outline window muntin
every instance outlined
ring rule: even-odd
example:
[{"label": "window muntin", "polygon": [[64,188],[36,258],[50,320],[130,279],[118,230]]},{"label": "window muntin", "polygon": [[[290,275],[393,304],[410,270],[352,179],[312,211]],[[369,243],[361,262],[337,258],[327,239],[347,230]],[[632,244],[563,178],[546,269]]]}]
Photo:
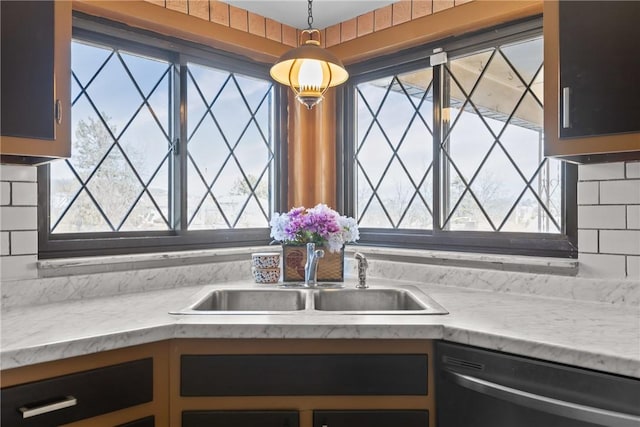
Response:
[{"label": "window muntin", "polygon": [[[122,33],[117,25],[78,19],[72,43],[73,157],[44,166],[39,171],[40,195],[40,257],[91,255],[263,244],[268,242],[270,213],[280,209],[282,190],[276,185],[280,171],[276,166],[282,163],[278,158],[287,152],[277,144],[284,130],[277,117],[281,112],[275,107],[283,92],[273,87],[268,75],[268,67],[240,57],[149,33]],[[220,75],[228,82],[224,91],[197,77],[188,85],[195,68]],[[195,128],[201,120],[215,117],[219,124],[210,135]],[[218,210],[213,218],[206,216],[206,201],[212,201]],[[195,164],[200,168],[204,181],[195,170]],[[199,193],[191,182],[200,184]],[[199,83],[199,92],[193,82]]]},{"label": "window muntin", "polygon": [[[431,67],[417,49],[358,65],[348,90],[346,120],[355,122],[345,133],[348,153],[354,164],[345,166],[346,182],[352,182],[353,190],[347,189],[345,203],[348,213],[356,216],[361,226],[361,243],[442,249],[563,256],[575,256],[575,209],[570,207],[575,199],[576,167],[543,156],[542,101],[543,68],[541,31],[535,19],[431,47],[444,47],[450,57],[447,63]],[[430,105],[420,116],[430,129],[416,136],[423,151],[403,154],[401,148],[411,129],[421,94],[430,91],[422,105]],[[410,203],[423,199],[428,212],[422,207],[422,223],[395,219],[393,212],[408,208],[409,204],[391,194],[413,193]],[[394,181],[385,175],[394,171],[391,165],[400,165],[406,178],[394,189],[384,187],[385,181]],[[394,113],[386,126],[401,128],[387,131],[383,120],[378,118],[378,107]],[[404,113],[399,101],[392,103],[386,91],[395,91],[395,98],[414,108],[410,114]],[[406,166],[412,161],[419,165],[417,174]],[[413,176],[426,177],[424,184],[419,187]],[[423,76],[407,80],[406,75]]]}]

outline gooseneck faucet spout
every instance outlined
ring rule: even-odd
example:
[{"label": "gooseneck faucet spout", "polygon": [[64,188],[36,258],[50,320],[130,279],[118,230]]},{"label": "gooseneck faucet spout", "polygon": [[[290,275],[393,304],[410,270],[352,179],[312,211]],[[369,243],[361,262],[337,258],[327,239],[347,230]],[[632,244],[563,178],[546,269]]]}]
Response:
[{"label": "gooseneck faucet spout", "polygon": [[307,249],[307,260],[305,264],[305,287],[315,287],[317,284],[317,273],[318,263],[319,259],[324,257],[324,250],[315,250],[315,243],[307,243],[306,247]]}]

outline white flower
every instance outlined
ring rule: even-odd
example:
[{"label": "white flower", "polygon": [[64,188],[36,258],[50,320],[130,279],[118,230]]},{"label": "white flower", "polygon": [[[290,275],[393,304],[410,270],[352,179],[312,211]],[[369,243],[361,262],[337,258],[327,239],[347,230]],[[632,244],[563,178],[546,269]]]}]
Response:
[{"label": "white flower", "polygon": [[270,222],[271,230],[270,236],[274,239],[278,241],[283,241],[287,238],[286,234],[285,229],[289,222],[289,218],[286,213],[280,214],[276,212],[273,216]]}]

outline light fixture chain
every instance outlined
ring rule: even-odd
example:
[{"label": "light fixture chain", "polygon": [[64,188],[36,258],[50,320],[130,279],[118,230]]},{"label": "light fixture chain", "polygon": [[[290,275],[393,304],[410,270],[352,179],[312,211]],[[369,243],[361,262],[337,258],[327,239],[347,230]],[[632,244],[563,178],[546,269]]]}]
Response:
[{"label": "light fixture chain", "polygon": [[312,29],[313,22],[312,9],[312,4],[313,0],[308,0],[308,28],[311,29]]}]

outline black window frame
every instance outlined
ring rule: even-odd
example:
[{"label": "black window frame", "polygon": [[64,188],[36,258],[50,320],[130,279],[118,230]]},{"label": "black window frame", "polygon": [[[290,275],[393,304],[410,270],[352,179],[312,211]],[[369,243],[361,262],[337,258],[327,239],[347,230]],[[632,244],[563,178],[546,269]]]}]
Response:
[{"label": "black window frame", "polygon": [[[577,258],[577,165],[564,162],[562,168],[563,189],[562,216],[563,230],[559,233],[534,233],[493,231],[451,231],[442,229],[440,176],[441,169],[439,143],[441,127],[440,120],[441,81],[443,73],[440,65],[435,65],[433,69],[434,87],[434,126],[432,142],[433,156],[433,230],[370,228],[360,227],[360,244],[378,246],[464,252],[472,252],[572,258]],[[434,50],[441,48],[452,58],[490,47],[542,35],[542,16],[535,16],[467,34],[448,38],[348,66],[350,79],[339,93],[338,123],[343,123],[343,131],[338,140],[339,164],[342,174],[339,178],[338,197],[342,204],[341,209],[346,215],[357,217],[355,167],[356,132],[357,84],[424,68]]]},{"label": "black window frame", "polygon": [[[182,142],[187,140],[186,111],[186,63],[192,63],[212,67],[228,72],[271,81],[269,73],[270,64],[258,62],[243,56],[187,41],[128,26],[124,24],[80,13],[73,12],[73,38],[115,46],[133,52],[173,60],[182,70],[176,74],[175,89],[178,93],[174,115],[179,131],[179,138],[171,191],[175,192],[174,201],[180,201],[172,212],[174,229],[159,231],[66,233],[51,233],[49,208],[50,196],[50,166],[46,164],[38,167],[38,213],[39,259],[177,251],[260,245],[269,244],[270,227],[208,230],[188,230],[186,226],[187,216],[187,184],[186,180],[187,160],[187,144]],[[286,209],[287,188],[287,129],[286,88],[273,83],[273,103],[274,107],[273,128],[274,158],[273,207],[276,212]]]}]

